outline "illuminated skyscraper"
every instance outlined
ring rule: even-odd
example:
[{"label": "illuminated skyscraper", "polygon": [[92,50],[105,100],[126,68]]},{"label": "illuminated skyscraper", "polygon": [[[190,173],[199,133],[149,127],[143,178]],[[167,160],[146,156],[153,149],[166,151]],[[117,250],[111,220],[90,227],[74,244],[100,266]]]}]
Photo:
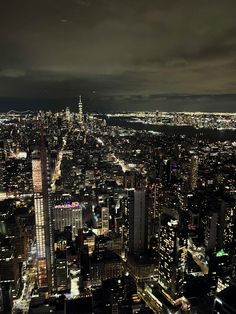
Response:
[{"label": "illuminated skyscraper", "polygon": [[79,96],[79,102],[78,106],[79,116],[79,122],[82,123],[83,123],[83,107],[82,98],[83,97]]},{"label": "illuminated skyscraper", "polygon": [[4,177],[5,163],[5,159],[4,142],[2,141],[0,141],[0,193],[4,192],[5,190],[4,181],[5,175]]},{"label": "illuminated skyscraper", "polygon": [[103,235],[107,235],[109,232],[109,208],[107,207],[102,207],[101,211],[102,227],[102,233]]},{"label": "illuminated skyscraper", "polygon": [[197,187],[198,171],[198,156],[195,156],[195,155],[191,157],[190,172],[190,186],[191,190],[193,190]]},{"label": "illuminated skyscraper", "polygon": [[51,204],[50,180],[49,161],[47,157],[46,149],[43,147],[41,147],[41,151],[33,151],[32,162],[33,188],[34,194],[35,220],[36,231],[37,253],[38,282],[38,288],[48,291],[50,294],[54,287],[54,269],[53,228],[53,224]]},{"label": "illuminated skyscraper", "polygon": [[161,288],[160,289],[161,293],[166,297],[168,301],[174,304],[174,301],[183,295],[184,280],[184,276],[187,250],[186,251],[187,243],[187,238],[184,232],[184,228],[181,224],[180,217],[176,210],[166,209],[161,216],[160,229],[159,252],[159,261],[158,265],[159,271],[159,277],[158,282]]}]

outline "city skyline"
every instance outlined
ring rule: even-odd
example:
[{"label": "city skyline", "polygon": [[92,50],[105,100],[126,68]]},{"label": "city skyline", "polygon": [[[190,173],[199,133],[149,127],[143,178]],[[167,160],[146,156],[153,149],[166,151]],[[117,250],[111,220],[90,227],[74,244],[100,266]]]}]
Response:
[{"label": "city skyline", "polygon": [[[145,96],[140,94],[134,95],[109,95],[81,94],[86,104],[84,112],[108,113],[144,111],[148,111],[185,112],[210,112],[235,113],[236,94],[212,95],[160,95],[156,94]],[[78,107],[79,96],[68,98],[0,98],[0,107],[2,112],[7,112],[11,110],[21,111],[32,110],[30,111],[47,110],[51,110],[54,112],[62,110],[68,107],[71,111],[76,111]]]},{"label": "city skyline", "polygon": [[236,0],[11,0],[0,3],[0,314],[187,314],[236,314],[236,17]]},{"label": "city skyline", "polygon": [[60,314],[116,313],[120,314],[143,313],[147,314],[184,313],[211,313],[216,310],[221,314],[225,306],[235,310],[234,299],[231,294],[235,295],[236,253],[235,249],[236,221],[235,149],[236,145],[235,114],[155,112],[143,112],[116,114],[97,114],[85,112],[86,101],[79,97],[76,111],[71,111],[68,107],[61,111],[16,112],[0,113],[0,171],[1,175],[0,194],[0,311],[4,314],[16,313],[29,314],[48,311]]}]

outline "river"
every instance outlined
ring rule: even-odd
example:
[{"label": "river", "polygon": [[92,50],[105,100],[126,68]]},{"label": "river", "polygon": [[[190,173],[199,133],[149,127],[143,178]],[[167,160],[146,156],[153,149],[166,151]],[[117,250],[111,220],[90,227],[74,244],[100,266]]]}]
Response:
[{"label": "river", "polygon": [[227,130],[229,129],[223,130],[211,129],[205,128],[197,129],[191,126],[161,125],[144,124],[140,122],[132,122],[129,118],[125,117],[106,117],[107,125],[114,126],[119,126],[132,129],[139,130],[150,130],[163,133],[170,136],[173,135],[184,135],[188,137],[197,137],[200,139],[207,140],[211,142],[220,141],[236,141],[236,130]]}]

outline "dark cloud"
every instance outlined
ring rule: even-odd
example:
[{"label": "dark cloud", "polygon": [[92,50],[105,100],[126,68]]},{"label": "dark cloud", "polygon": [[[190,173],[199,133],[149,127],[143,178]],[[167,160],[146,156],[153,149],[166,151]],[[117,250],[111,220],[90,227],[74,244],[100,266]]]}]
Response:
[{"label": "dark cloud", "polygon": [[150,0],[144,1],[126,0],[12,0],[0,3],[0,97],[74,97],[80,93],[96,90],[98,96],[121,95],[127,96],[141,93],[145,97],[154,94],[236,94],[236,22],[235,18],[236,0],[181,0],[177,1],[167,0]]}]

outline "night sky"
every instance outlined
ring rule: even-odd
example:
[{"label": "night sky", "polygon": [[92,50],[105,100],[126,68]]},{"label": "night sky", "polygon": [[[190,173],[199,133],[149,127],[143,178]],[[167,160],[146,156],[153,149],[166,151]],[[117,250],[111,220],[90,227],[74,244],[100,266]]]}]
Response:
[{"label": "night sky", "polygon": [[[92,0],[9,0],[0,2],[0,104],[2,110],[36,108],[42,106],[54,109],[68,102],[74,103],[79,94],[83,95],[91,110],[156,110],[181,110],[236,111],[236,45],[236,0],[228,0]],[[207,95],[222,95],[212,97]],[[191,97],[185,95],[196,95]]]}]

